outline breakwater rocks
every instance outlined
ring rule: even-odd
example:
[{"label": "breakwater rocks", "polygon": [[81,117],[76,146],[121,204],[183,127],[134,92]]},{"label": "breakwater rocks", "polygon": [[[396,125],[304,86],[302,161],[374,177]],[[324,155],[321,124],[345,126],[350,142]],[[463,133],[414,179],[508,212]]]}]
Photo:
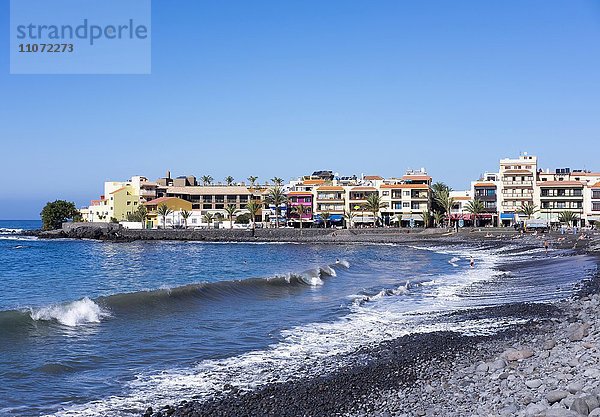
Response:
[{"label": "breakwater rocks", "polygon": [[120,224],[106,223],[64,223],[61,230],[41,232],[37,234],[40,238],[61,238],[94,239],[115,241],[156,240],[199,241],[220,242],[358,242],[371,242],[376,243],[403,242],[411,239],[416,236],[424,236],[437,237],[447,233],[446,229],[418,229],[414,230],[404,229],[347,229],[313,228],[309,229],[271,228],[243,229],[203,229],[199,230],[185,229],[159,229],[145,230],[125,229]]}]

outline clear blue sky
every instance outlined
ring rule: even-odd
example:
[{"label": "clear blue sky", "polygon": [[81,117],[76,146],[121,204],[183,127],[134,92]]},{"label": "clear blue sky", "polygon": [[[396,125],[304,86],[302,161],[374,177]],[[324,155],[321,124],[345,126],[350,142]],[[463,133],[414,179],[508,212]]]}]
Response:
[{"label": "clear blue sky", "polygon": [[[45,201],[62,198],[82,205],[102,192],[102,182],[142,174],[154,179],[169,169],[175,174],[209,174],[219,180],[230,174],[239,179],[255,174],[262,179],[278,176],[287,179],[325,168],[344,174],[401,175],[407,167],[426,167],[432,176],[460,190],[483,171],[497,169],[498,159],[525,151],[539,155],[542,167],[600,168],[600,1],[304,1],[254,1],[154,0],[152,15],[152,75],[107,76],[9,76],[9,52],[0,54],[0,171],[3,181],[0,193],[0,219],[36,218]],[[9,1],[0,2],[0,44],[8,46]]]}]

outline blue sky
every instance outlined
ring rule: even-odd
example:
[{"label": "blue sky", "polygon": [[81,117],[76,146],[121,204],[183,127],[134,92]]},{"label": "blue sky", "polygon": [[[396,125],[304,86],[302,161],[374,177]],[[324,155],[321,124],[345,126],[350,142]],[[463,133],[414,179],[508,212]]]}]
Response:
[{"label": "blue sky", "polygon": [[[464,188],[483,171],[497,169],[498,159],[527,151],[540,157],[542,166],[600,169],[600,1],[403,1],[252,1],[209,2],[204,0],[152,1],[152,75],[78,75],[9,75],[9,52],[0,54],[0,173],[4,179],[0,196],[0,219],[36,218],[45,201],[63,198],[82,205],[102,192],[102,182],[142,174],[154,179],[169,169],[175,174],[211,175],[218,180],[230,175],[240,179],[256,174],[261,180],[277,176],[289,179],[320,169],[331,169],[344,175],[359,174],[401,175],[407,168],[426,167],[435,180],[445,181],[456,189]],[[9,1],[0,2],[0,43],[8,45]]]}]

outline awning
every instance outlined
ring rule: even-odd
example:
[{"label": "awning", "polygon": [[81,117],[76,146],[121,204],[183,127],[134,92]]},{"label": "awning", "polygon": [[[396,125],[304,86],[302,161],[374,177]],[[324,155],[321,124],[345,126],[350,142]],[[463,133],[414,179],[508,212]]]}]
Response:
[{"label": "awning", "polygon": [[500,215],[500,219],[510,219],[510,220],[514,219],[514,213],[501,213]]},{"label": "awning", "polygon": [[329,221],[337,222],[342,221],[343,221],[343,215],[339,214],[332,214],[331,216],[330,214]]}]

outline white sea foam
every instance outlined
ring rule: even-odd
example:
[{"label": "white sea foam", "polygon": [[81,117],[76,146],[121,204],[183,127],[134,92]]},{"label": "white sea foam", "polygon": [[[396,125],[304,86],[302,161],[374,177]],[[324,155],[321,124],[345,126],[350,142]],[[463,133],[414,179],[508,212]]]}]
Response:
[{"label": "white sea foam", "polygon": [[90,299],[86,297],[81,300],[76,301],[66,304],[56,305],[30,310],[30,315],[33,320],[38,321],[56,321],[64,325],[72,327],[83,325],[90,323],[99,323],[102,319],[110,316],[109,312],[98,305]]},{"label": "white sea foam", "polygon": [[0,228],[0,234],[15,234],[22,233],[24,229],[16,228]]},{"label": "white sea foam", "polygon": [[21,241],[28,241],[37,240],[38,238],[34,236],[29,236],[9,235],[4,235],[0,234],[0,240],[4,240]]}]

